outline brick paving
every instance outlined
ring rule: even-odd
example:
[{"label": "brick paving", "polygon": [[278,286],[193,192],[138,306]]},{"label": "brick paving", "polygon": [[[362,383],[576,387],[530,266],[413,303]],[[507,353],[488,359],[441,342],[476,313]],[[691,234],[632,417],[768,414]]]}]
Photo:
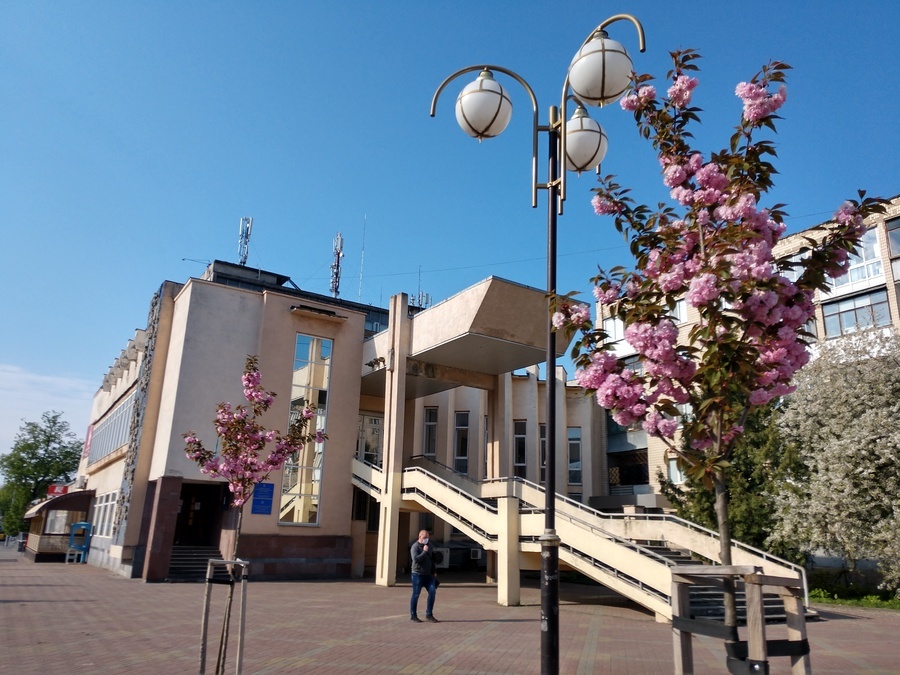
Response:
[{"label": "brick paving", "polygon": [[[540,672],[540,591],[534,583],[523,588],[521,607],[497,606],[495,589],[465,577],[445,576],[434,611],[442,624],[412,624],[408,619],[409,583],[383,589],[368,581],[312,582],[253,582],[249,583],[244,674],[297,673],[319,675],[348,673],[525,675]],[[54,673],[178,675],[197,672],[204,583],[146,584],[88,565],[30,562],[0,543],[0,672],[21,675]],[[568,674],[610,673],[614,675],[673,673],[671,629],[638,607],[594,586],[560,585],[560,673]],[[824,620],[808,624],[814,673],[900,673],[900,612],[818,607]],[[716,640],[701,637],[694,640],[695,673],[725,673],[724,651]],[[219,629],[218,617],[227,587],[215,585],[207,672],[213,672]],[[238,623],[234,617],[227,672],[234,673]],[[771,673],[789,673],[788,659],[771,659]],[[783,638],[781,627],[769,627],[769,638]]]}]

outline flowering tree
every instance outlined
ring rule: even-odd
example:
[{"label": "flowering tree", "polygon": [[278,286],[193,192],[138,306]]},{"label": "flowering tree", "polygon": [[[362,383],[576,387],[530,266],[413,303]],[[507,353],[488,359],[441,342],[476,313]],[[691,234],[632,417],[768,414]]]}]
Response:
[{"label": "flowering tree", "polygon": [[[656,212],[634,202],[611,175],[600,179],[593,202],[597,215],[613,217],[617,229],[629,238],[635,269],[614,268],[593,278],[595,296],[608,315],[624,323],[624,338],[638,354],[639,368],[629,367],[613,353],[607,334],[580,314],[573,314],[569,297],[555,299],[556,323],[569,336],[582,332],[572,351],[578,368],[576,379],[623,427],[639,423],[649,435],[663,439],[683,470],[714,492],[720,535],[720,562],[732,564],[725,472],[749,411],[793,390],[790,379],[808,361],[804,325],[814,316],[813,291],[827,287],[827,278],[841,275],[865,228],[863,217],[881,208],[879,200],[848,201],[838,209],[833,223],[820,227],[794,259],[777,259],[772,250],[784,231],[782,204],[762,209],[760,199],[772,185],[774,145],[755,136],[766,128],[775,130],[776,112],[785,102],[786,63],[772,62],[735,89],[744,110],[728,147],[705,157],[691,147],[690,123],[698,122],[700,109],[689,106],[699,80],[689,74],[697,70],[695,50],[672,52],[674,67],[667,77],[672,81],[665,97],[658,96],[649,75],[636,76],[620,106],[633,112],[641,136],[651,141],[658,155],[664,181],[679,209],[661,204]],[[672,314],[681,298],[700,316],[687,335],[680,335]],[[733,593],[726,592],[726,625],[736,625]],[[682,411],[688,405],[691,412],[681,418],[682,444],[674,441]]]},{"label": "flowering tree", "polygon": [[[238,509],[231,560],[237,560],[238,546],[244,505],[250,498],[257,484],[266,480],[272,471],[279,470],[290,456],[297,454],[307,443],[322,442],[327,437],[322,431],[308,432],[309,421],[315,417],[315,407],[306,407],[297,411],[285,435],[273,430],[266,430],[257,419],[271,407],[276,394],[262,388],[257,356],[248,356],[242,380],[245,397],[250,404],[233,407],[228,402],[218,404],[215,422],[219,442],[218,453],[206,449],[194,431],[184,434],[187,456],[199,465],[201,472],[211,476],[225,478],[232,496],[232,505]],[[229,589],[220,642],[216,673],[223,673],[234,587],[232,583]],[[201,653],[201,664],[206,656]]]},{"label": "flowering tree", "polygon": [[814,361],[795,380],[798,389],[787,400],[786,410],[778,422],[782,437],[797,450],[800,465],[782,485],[777,496],[776,525],[770,539],[776,542],[790,541],[810,553],[823,550],[842,558],[851,572],[862,558],[876,559],[883,577],[883,587],[900,597],[900,545],[897,534],[900,530],[900,339],[880,329],[872,329],[821,345]]}]

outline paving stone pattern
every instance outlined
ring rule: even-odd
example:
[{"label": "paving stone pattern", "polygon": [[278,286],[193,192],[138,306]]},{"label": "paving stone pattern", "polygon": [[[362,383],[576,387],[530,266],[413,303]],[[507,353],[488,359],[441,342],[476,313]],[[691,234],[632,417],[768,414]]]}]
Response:
[{"label": "paving stone pattern", "polygon": [[[249,585],[244,674],[292,673],[305,675],[370,674],[535,674],[540,672],[540,596],[536,583],[525,583],[522,607],[497,606],[495,589],[472,578],[447,575],[439,590],[435,613],[441,624],[410,623],[407,611],[410,588],[407,580],[390,589],[376,586],[370,580],[333,582],[253,582]],[[0,543],[0,672],[19,675],[76,674],[178,675],[197,672],[204,583],[146,584],[86,564],[32,563]],[[566,675],[673,673],[671,628],[639,608],[597,587],[562,584],[560,610],[560,672]],[[813,673],[900,673],[900,612],[837,609],[818,606],[824,620],[809,624]],[[696,673],[725,673],[724,651],[714,639],[697,638],[694,651]],[[207,674],[213,672],[225,586],[214,586]],[[234,673],[238,624],[235,615],[226,673]],[[772,659],[771,673],[789,673],[788,659]],[[769,627],[769,638],[783,638],[780,627]]]}]

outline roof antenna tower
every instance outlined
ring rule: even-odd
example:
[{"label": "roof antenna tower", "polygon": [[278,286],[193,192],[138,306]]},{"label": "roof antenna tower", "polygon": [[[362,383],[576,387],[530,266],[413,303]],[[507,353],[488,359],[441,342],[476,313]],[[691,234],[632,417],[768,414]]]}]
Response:
[{"label": "roof antenna tower", "polygon": [[249,251],[249,243],[252,225],[253,217],[244,217],[240,219],[239,250],[239,264],[245,267]]},{"label": "roof antenna tower", "polygon": [[339,231],[334,240],[333,245],[334,259],[331,265],[331,281],[330,288],[333,298],[338,298],[340,293],[339,289],[341,274],[341,260],[344,256],[343,249],[343,238]]}]

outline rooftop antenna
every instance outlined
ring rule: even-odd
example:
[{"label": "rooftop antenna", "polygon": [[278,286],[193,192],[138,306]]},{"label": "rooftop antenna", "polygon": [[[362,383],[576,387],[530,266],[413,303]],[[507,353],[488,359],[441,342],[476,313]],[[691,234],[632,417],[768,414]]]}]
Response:
[{"label": "rooftop antenna", "polygon": [[362,241],[362,245],[360,266],[359,285],[358,298],[358,302],[361,302],[361,298],[363,281],[363,266],[364,258],[365,240],[367,217],[368,216],[364,215],[364,224]]},{"label": "rooftop antenna", "polygon": [[431,305],[432,299],[430,294],[421,292],[421,266],[418,267],[418,286],[417,293],[411,295],[409,302],[410,306],[417,307],[421,309],[424,309]]},{"label": "rooftop antenna", "polygon": [[333,243],[334,260],[331,266],[331,281],[330,288],[333,298],[339,298],[339,287],[341,275],[341,260],[344,256],[343,249],[343,238],[339,231]]},{"label": "rooftop antenna", "polygon": [[240,219],[239,250],[239,264],[245,267],[249,251],[249,242],[253,220],[252,217],[244,217]]}]

